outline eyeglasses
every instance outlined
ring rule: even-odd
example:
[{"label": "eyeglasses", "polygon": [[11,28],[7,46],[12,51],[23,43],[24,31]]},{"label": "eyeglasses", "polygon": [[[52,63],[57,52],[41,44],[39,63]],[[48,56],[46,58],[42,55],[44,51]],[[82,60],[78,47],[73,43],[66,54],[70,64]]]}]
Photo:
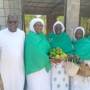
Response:
[{"label": "eyeglasses", "polygon": [[18,22],[16,21],[8,21],[9,24],[13,24],[12,23],[16,24]]}]

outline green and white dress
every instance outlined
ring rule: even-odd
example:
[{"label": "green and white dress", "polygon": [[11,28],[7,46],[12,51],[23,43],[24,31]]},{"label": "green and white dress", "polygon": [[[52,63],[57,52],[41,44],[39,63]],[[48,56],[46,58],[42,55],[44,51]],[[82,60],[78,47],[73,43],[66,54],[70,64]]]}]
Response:
[{"label": "green and white dress", "polygon": [[[81,61],[82,61],[89,65],[90,67],[90,41],[86,38],[82,37],[84,38],[82,38],[79,40],[74,41],[73,44],[75,50],[73,51],[75,51],[74,54],[75,55],[79,56]],[[71,90],[90,90],[90,77],[84,77],[77,75],[71,78]]]},{"label": "green and white dress", "polygon": [[51,66],[48,55],[47,55],[49,51],[51,48],[44,34],[42,33],[38,34],[31,31],[30,31],[28,35],[26,36],[25,45],[25,71],[27,82],[27,90],[51,90],[50,78],[50,74],[49,69],[50,71]]},{"label": "green and white dress", "polygon": [[60,62],[62,63],[55,65],[57,64],[52,64],[52,90],[69,90],[69,79],[67,75],[65,74],[64,63],[65,62]]},{"label": "green and white dress", "polygon": [[[57,65],[52,63],[52,68],[51,72],[52,80],[52,90],[69,90],[69,78],[67,74],[66,76],[64,65],[64,59],[62,62],[57,64]],[[68,35],[64,32],[63,32],[58,35],[57,35],[53,32],[51,32],[48,37],[48,39],[52,48],[59,47],[63,50],[62,51],[68,54],[71,54],[73,50],[71,41],[69,35]]]}]

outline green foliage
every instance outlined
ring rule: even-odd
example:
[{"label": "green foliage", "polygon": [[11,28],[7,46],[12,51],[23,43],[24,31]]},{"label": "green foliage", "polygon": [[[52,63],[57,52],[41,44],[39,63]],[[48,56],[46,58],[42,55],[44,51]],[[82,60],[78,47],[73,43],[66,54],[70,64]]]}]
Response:
[{"label": "green foliage", "polygon": [[83,27],[84,27],[86,33],[86,37],[89,33],[90,35],[90,18],[88,17],[81,17],[80,20],[80,26]]},{"label": "green foliage", "polygon": [[57,16],[57,21],[65,22],[64,21],[64,16]]}]

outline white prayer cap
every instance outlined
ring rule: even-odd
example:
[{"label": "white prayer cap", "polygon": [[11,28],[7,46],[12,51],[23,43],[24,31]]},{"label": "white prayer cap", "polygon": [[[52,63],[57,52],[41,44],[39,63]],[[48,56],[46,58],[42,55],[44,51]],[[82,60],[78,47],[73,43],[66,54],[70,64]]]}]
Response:
[{"label": "white prayer cap", "polygon": [[64,32],[65,28],[62,22],[58,21],[54,23],[53,27],[53,31],[55,34],[55,27],[58,23],[59,24],[62,26],[62,30],[60,31]]},{"label": "white prayer cap", "polygon": [[82,27],[77,27],[74,32],[74,36],[75,34],[78,29],[82,30],[83,34],[84,37],[85,33],[85,29]]},{"label": "white prayer cap", "polygon": [[35,29],[34,28],[34,24],[37,22],[41,22],[44,26],[44,21],[40,18],[35,18],[31,20],[30,24],[30,28],[29,29],[35,33],[36,33]]},{"label": "white prayer cap", "polygon": [[83,34],[83,38],[85,34],[85,29],[82,27],[77,27],[74,31],[74,40],[76,40],[75,34],[78,29],[82,30]]}]

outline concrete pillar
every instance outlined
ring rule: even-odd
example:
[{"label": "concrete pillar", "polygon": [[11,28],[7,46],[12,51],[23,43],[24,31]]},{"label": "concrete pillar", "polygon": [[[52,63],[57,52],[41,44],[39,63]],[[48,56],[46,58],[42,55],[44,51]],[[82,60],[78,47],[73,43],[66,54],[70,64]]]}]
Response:
[{"label": "concrete pillar", "polygon": [[47,29],[46,34],[48,35],[53,29],[53,25],[56,21],[57,16],[53,15],[47,15],[47,27],[46,31]]},{"label": "concrete pillar", "polygon": [[66,2],[66,32],[71,36],[69,37],[73,38],[73,31],[79,24],[79,20],[80,6],[80,0],[66,0],[67,4]]},{"label": "concrete pillar", "polygon": [[22,28],[22,5],[21,1],[23,0],[0,0],[0,29],[2,29],[6,27],[7,21],[7,17],[9,13],[16,13],[18,15],[19,19],[19,24],[20,22],[19,27]]}]

